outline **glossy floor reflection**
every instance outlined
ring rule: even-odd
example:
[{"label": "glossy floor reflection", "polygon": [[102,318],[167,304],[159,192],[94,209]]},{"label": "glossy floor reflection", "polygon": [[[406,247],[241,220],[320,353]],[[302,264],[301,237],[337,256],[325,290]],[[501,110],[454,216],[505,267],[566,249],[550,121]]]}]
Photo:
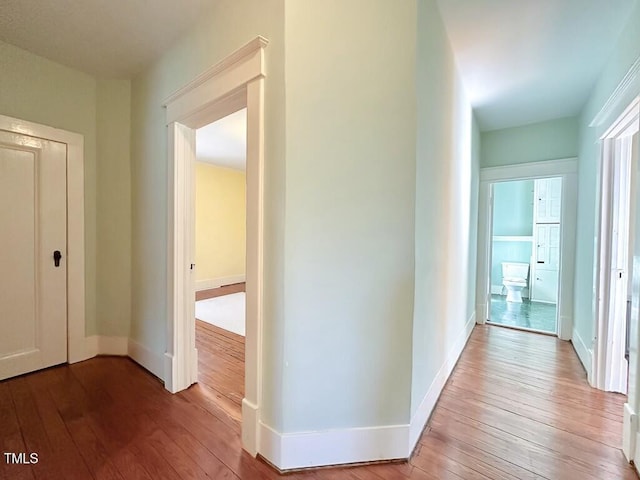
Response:
[{"label": "glossy floor reflection", "polygon": [[507,302],[505,296],[497,295],[491,295],[491,302],[490,322],[498,324],[547,332],[556,333],[556,305],[536,302],[531,302],[527,299],[523,299],[523,303],[519,303]]}]

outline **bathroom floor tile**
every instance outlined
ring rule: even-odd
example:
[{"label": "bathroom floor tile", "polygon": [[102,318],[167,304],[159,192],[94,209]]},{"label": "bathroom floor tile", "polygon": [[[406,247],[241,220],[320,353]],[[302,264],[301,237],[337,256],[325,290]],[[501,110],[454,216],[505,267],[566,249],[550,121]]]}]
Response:
[{"label": "bathroom floor tile", "polygon": [[506,296],[496,295],[491,295],[491,302],[490,322],[498,324],[530,329],[553,333],[556,333],[556,305],[536,302],[532,302],[524,298],[522,303],[506,302]]}]

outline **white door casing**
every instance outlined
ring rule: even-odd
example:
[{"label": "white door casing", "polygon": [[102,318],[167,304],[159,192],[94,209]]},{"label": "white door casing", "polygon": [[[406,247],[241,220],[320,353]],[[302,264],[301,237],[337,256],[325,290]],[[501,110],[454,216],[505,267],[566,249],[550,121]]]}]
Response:
[{"label": "white door casing", "polygon": [[63,255],[60,268],[65,268],[66,277],[64,281],[67,287],[65,329],[67,347],[63,361],[74,363],[94,356],[95,352],[87,345],[85,331],[85,273],[84,242],[85,237],[84,226],[84,137],[79,134],[0,114],[0,132],[7,134],[18,134],[25,137],[24,142],[50,141],[62,144],[66,147],[66,190],[63,186],[60,192],[65,198],[67,212],[66,227],[66,244],[61,251]]},{"label": "white door casing", "polygon": [[253,456],[259,451],[259,414],[262,392],[262,325],[264,182],[264,108],[265,48],[269,42],[261,37],[257,37],[203,73],[165,100],[168,140],[169,181],[167,187],[169,201],[168,236],[168,267],[167,344],[165,356],[165,387],[172,392],[181,391],[197,381],[197,351],[195,347],[195,324],[194,311],[195,283],[191,268],[195,251],[193,212],[194,208],[194,191],[195,130],[243,108],[247,107],[247,220],[245,375],[245,397],[242,403],[242,446]]},{"label": "white door casing", "polygon": [[[66,145],[10,132],[0,131],[0,223],[2,230],[0,237],[0,329],[3,333],[0,337],[0,380],[65,362],[67,358],[66,213]],[[53,251],[60,251],[61,259],[54,265]]]}]

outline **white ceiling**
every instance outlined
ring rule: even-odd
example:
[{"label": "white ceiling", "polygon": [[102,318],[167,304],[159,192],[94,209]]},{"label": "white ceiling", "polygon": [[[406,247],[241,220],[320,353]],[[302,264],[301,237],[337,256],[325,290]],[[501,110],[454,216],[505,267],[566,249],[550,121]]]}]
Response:
[{"label": "white ceiling", "polygon": [[492,130],[574,115],[580,112],[591,91],[625,24],[629,13],[637,0],[437,0],[454,50],[459,70],[482,130]]},{"label": "white ceiling", "polygon": [[[491,130],[578,114],[581,109],[619,34],[633,5],[640,0],[438,0],[461,74],[482,129]],[[0,0],[0,40],[7,42],[52,60],[98,76],[129,78],[155,59],[198,19],[204,10],[215,2],[208,0]]]},{"label": "white ceiling", "polygon": [[196,160],[205,162],[224,167],[246,171],[246,108],[196,130]]},{"label": "white ceiling", "polygon": [[211,4],[211,0],[0,0],[0,40],[14,45],[57,62],[97,76],[127,78],[141,70],[154,60],[197,20],[207,4]]}]

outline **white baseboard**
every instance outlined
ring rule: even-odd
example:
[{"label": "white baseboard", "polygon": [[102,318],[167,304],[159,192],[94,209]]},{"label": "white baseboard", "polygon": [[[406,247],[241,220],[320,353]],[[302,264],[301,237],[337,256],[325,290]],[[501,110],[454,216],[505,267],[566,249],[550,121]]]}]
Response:
[{"label": "white baseboard", "polygon": [[164,363],[162,357],[153,352],[143,345],[129,338],[127,344],[127,353],[129,357],[156,376],[162,380],[164,377]]},{"label": "white baseboard", "polygon": [[200,291],[207,290],[233,284],[242,283],[246,281],[246,277],[243,273],[243,275],[239,275],[209,279],[201,280],[195,282],[196,291]]},{"label": "white baseboard", "polygon": [[85,338],[85,347],[86,359],[94,357],[98,355],[114,355],[125,356],[128,354],[127,343],[127,337],[119,337],[95,335]]},{"label": "white baseboard", "polygon": [[260,430],[258,406],[250,402],[245,398],[242,399],[242,446],[249,454],[255,457],[259,451],[260,440],[259,437]]},{"label": "white baseboard", "polygon": [[633,461],[637,456],[637,449],[636,442],[638,431],[638,419],[636,414],[628,403],[624,403],[623,435],[623,442],[622,449],[627,461]]},{"label": "white baseboard", "polygon": [[[634,458],[639,459],[640,459],[640,433],[637,433],[636,436],[635,443],[635,447]],[[640,462],[638,462],[634,461],[634,466],[636,471],[640,476]]]},{"label": "white baseboard", "polygon": [[412,417],[409,432],[409,450],[406,456],[410,456],[414,449],[446,383],[461,354],[476,324],[475,311],[468,320],[450,352],[445,362],[434,379],[420,405]]},{"label": "white baseboard", "polygon": [[313,432],[307,432],[288,434],[282,434],[260,422],[260,454],[282,471],[312,467],[357,463],[384,460],[406,459],[407,453],[408,425],[403,425],[345,429]]},{"label": "white baseboard", "polygon": [[591,381],[591,377],[592,373],[591,371],[592,361],[592,352],[586,345],[584,341],[574,328],[572,336],[571,342],[577,355],[581,362],[587,374],[589,381]]}]

